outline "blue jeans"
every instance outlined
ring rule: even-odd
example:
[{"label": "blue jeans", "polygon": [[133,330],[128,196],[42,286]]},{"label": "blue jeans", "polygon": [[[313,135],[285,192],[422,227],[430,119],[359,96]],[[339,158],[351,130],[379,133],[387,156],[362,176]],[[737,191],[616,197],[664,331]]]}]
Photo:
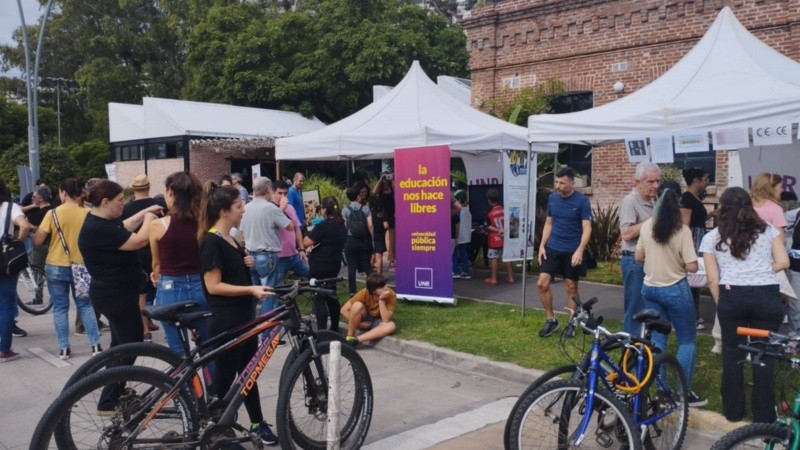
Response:
[{"label": "blue jeans", "polygon": [[[278,252],[253,252],[254,263],[251,269],[251,274],[253,285],[274,286],[280,284],[278,265],[279,259]],[[261,314],[271,311],[277,307],[277,296],[273,296],[263,299],[261,307]]]},{"label": "blue jeans", "polygon": [[309,278],[310,276],[308,263],[303,260],[299,254],[296,254],[292,256],[279,258],[277,279],[279,284],[283,284],[287,273],[291,270],[297,275],[303,278]]},{"label": "blue jeans", "polygon": [[84,325],[90,345],[100,345],[100,335],[94,309],[89,297],[77,297],[75,294],[70,267],[65,267],[47,264],[45,270],[48,290],[53,304],[53,313],[55,328],[59,349],[70,349],[69,334],[69,299],[71,291],[78,312]]},{"label": "blue jeans", "polygon": [[[208,311],[209,307],[206,301],[200,274],[178,276],[168,275],[160,275],[156,292],[156,304],[160,306],[172,304],[184,301],[194,301],[200,304],[196,311],[204,310]],[[172,324],[167,322],[161,322],[169,348],[181,355],[185,354],[183,348],[180,337],[180,330]],[[206,322],[204,319],[195,323],[202,340],[206,340],[209,336],[207,330]],[[184,339],[188,338],[184,332]]]},{"label": "blue jeans", "polygon": [[469,243],[464,243],[462,244],[457,244],[453,252],[452,261],[452,270],[453,274],[469,274],[469,264],[468,251]]},{"label": "blue jeans", "polygon": [[[644,285],[642,291],[645,307],[653,309],[660,313],[661,318],[668,320],[674,328],[678,345],[676,357],[683,368],[688,386],[691,388],[692,377],[696,354],[696,326],[693,297],[686,278],[670,286],[662,287],[656,287]],[[661,350],[666,350],[668,335],[654,332],[652,336],[653,343]]]},{"label": "blue jeans", "polygon": [[15,315],[17,311],[17,296],[16,292],[17,276],[6,276],[2,275],[0,278],[0,352],[6,352],[11,349],[12,341],[12,333]]},{"label": "blue jeans", "polygon": [[641,324],[631,317],[644,308],[644,302],[642,296],[642,291],[644,276],[644,265],[635,261],[634,256],[630,255],[623,255],[621,259],[621,270],[623,279],[624,297],[624,315],[623,330],[626,332],[636,336],[640,336]]}]

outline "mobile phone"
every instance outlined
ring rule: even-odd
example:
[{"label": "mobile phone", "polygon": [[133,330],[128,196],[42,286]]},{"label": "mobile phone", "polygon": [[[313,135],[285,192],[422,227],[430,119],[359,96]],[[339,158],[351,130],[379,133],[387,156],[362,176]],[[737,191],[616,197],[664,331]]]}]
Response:
[{"label": "mobile phone", "polygon": [[393,178],[393,174],[390,173],[385,175],[385,179],[389,181],[392,181],[394,177]]}]

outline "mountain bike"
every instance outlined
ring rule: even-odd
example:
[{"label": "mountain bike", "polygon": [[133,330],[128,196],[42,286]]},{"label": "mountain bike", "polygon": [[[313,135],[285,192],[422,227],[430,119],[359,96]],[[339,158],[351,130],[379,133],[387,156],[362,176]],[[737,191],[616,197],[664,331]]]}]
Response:
[{"label": "mountain bike", "polygon": [[[48,409],[38,424],[31,443],[31,449],[57,448],[165,448],[227,448],[246,442],[260,446],[258,438],[236,423],[237,411],[284,337],[297,349],[303,348],[295,332],[302,322],[295,304],[298,293],[320,292],[321,288],[302,286],[297,281],[288,292],[275,288],[282,296],[278,308],[243,325],[211,338],[192,351],[193,358],[184,358],[180,365],[167,374],[148,367],[126,366],[105,368],[66,388]],[[330,342],[316,342],[313,336],[303,336],[308,345],[293,361],[279,387],[276,423],[282,448],[325,448],[328,399],[328,362]],[[366,366],[355,350],[348,346],[341,346],[341,356],[339,414],[341,448],[359,448],[366,436],[371,420],[373,401],[371,380]],[[222,398],[207,398],[200,373],[220,354],[248,340],[257,338],[263,331],[268,333],[250,362]],[[183,312],[181,303],[154,309],[149,316],[156,319],[190,324],[211,312]],[[112,387],[122,391],[109,417],[97,407],[103,392]]]},{"label": "mountain bike", "polygon": [[[591,447],[606,448],[618,444],[629,448],[676,449],[681,447],[688,422],[687,388],[682,369],[674,356],[660,353],[648,339],[633,336],[624,332],[613,333],[601,326],[602,318],[595,318],[591,313],[591,307],[597,300],[593,299],[583,305],[577,300],[578,308],[570,322],[593,337],[591,348],[578,364],[563,366],[548,372],[549,376],[565,376],[571,368],[570,379],[557,381],[537,380],[520,398],[512,411],[507,424],[507,448],[553,448]],[[636,315],[636,319],[643,323],[644,334],[654,330],[668,334],[671,328],[669,323],[660,319],[655,311],[645,310]],[[619,362],[615,362],[607,353],[618,348],[623,353]]]},{"label": "mountain bike", "polygon": [[[800,449],[800,390],[795,390],[794,399],[790,405],[782,400],[780,409],[786,413],[786,417],[779,417],[775,423],[753,423],[736,429],[725,435],[712,446],[712,450],[749,449]],[[740,349],[746,350],[751,356],[749,363],[756,365],[762,364],[763,358],[770,358],[787,363],[790,369],[784,375],[796,374],[800,369],[800,358],[794,357],[800,347],[800,336],[788,336],[766,330],[739,327],[736,334],[758,338],[767,338],[767,341],[751,341],[749,345],[739,345]],[[782,390],[794,389],[784,383]],[[789,397],[781,394],[782,399]]]},{"label": "mountain bike", "polygon": [[46,296],[46,279],[44,270],[39,267],[29,265],[18,274],[17,291],[17,302],[20,308],[29,313],[35,315],[39,315],[47,313],[52,308],[52,302],[48,294]]}]

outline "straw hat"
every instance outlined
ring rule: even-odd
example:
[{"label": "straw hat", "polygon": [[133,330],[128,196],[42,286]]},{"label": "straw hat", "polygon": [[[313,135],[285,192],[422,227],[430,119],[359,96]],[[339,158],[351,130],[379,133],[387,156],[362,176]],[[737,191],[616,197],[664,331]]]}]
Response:
[{"label": "straw hat", "polygon": [[149,180],[146,174],[139,174],[134,177],[132,181],[131,186],[133,190],[144,190],[149,189],[150,185]]}]

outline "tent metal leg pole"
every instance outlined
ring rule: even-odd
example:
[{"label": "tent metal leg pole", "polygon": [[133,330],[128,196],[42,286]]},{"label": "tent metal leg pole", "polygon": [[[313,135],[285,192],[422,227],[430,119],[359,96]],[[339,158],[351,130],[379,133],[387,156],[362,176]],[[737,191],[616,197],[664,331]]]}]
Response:
[{"label": "tent metal leg pole", "polygon": [[[529,243],[531,243],[533,239],[535,227],[536,207],[535,196],[532,204],[528,204],[527,208],[524,208],[524,218],[526,226],[526,235],[524,245],[522,276],[522,288],[521,311],[522,317],[525,317],[527,285],[526,280],[527,276],[528,254]],[[532,188],[535,195],[537,186],[531,186],[532,174],[536,173],[538,161],[537,154],[532,151],[532,144],[529,144],[528,154],[527,189],[526,195],[529,200]],[[537,179],[534,175],[533,180]],[[531,221],[531,214],[533,218]]]}]

